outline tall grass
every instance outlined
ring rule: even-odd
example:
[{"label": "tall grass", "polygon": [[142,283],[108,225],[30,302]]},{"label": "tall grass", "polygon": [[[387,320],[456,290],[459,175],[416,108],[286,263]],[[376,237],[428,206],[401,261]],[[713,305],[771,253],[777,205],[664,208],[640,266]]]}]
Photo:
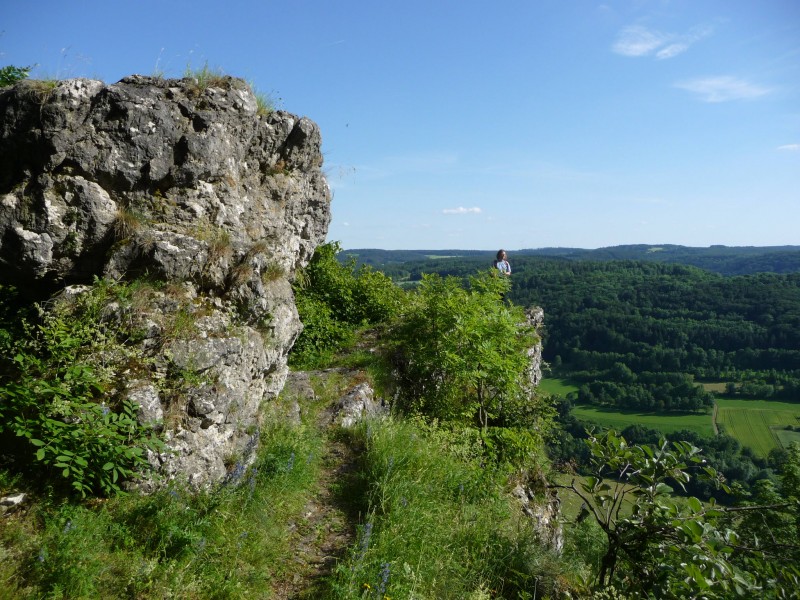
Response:
[{"label": "tall grass", "polygon": [[256,598],[269,597],[273,584],[291,576],[291,551],[288,540],[289,524],[299,516],[318,476],[321,440],[314,427],[290,427],[278,425],[262,433],[262,446],[256,463],[248,469],[236,464],[231,477],[239,478],[241,484],[193,494],[177,485],[148,497],[130,495],[88,504],[74,504],[43,500],[32,508],[36,518],[9,517],[0,531],[0,598]]},{"label": "tall grass", "polygon": [[480,459],[460,458],[451,450],[452,444],[434,428],[407,421],[384,420],[365,423],[353,434],[365,448],[361,468],[364,489],[368,490],[362,506],[364,517],[357,542],[346,560],[339,564],[331,582],[330,598],[423,599],[532,598],[554,593],[561,584],[563,567],[540,546],[529,522],[516,510],[503,490],[501,474],[481,465]]}]

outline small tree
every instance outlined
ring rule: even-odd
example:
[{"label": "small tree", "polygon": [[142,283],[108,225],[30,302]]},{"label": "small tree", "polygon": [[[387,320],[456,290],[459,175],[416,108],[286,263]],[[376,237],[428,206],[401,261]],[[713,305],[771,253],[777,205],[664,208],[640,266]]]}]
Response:
[{"label": "small tree", "polygon": [[425,275],[417,293],[390,333],[393,364],[399,379],[399,398],[404,408],[425,413],[436,418],[475,421],[485,430],[490,421],[502,417],[505,405],[518,399],[526,392],[524,377],[529,360],[524,352],[536,342],[522,309],[506,305],[502,299],[508,288],[508,281],[488,271],[470,278],[470,289],[465,289],[457,278]]},{"label": "small tree", "polygon": [[734,595],[747,596],[757,589],[752,578],[734,567],[731,557],[740,538],[731,530],[718,528],[718,520],[725,513],[712,501],[705,505],[697,498],[677,499],[667,481],[675,482],[682,488],[690,481],[690,470],[697,470],[700,476],[721,483],[721,478],[700,456],[700,449],[686,442],[661,442],[656,446],[629,446],[624,438],[613,432],[588,438],[593,475],[579,484],[574,480],[567,488],[583,499],[583,516],[592,515],[606,536],[607,545],[596,580],[597,588],[605,588],[613,584],[637,597],[678,598],[700,597],[711,598]]}]

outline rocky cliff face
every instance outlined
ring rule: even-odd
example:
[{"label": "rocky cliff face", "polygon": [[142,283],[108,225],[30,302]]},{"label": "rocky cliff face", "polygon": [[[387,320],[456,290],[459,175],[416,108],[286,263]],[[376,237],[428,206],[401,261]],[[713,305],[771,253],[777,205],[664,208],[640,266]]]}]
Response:
[{"label": "rocky cliff face", "polygon": [[203,486],[235,475],[236,466],[246,464],[257,442],[259,404],[280,392],[287,374],[286,356],[301,329],[290,285],[296,269],[305,265],[325,236],[330,218],[330,192],[321,170],[320,133],[314,122],[281,111],[261,115],[254,95],[244,81],[222,77],[209,84],[190,79],[174,80],[133,76],[112,85],[80,78],[56,83],[25,81],[0,92],[0,283],[12,283],[37,302],[58,293],[66,301],[96,284],[96,278],[118,282],[140,282],[132,302],[110,302],[103,317],[125,323],[146,361],[124,372],[120,393],[140,403],[140,419],[161,424],[173,452],[152,459],[164,473]]}]

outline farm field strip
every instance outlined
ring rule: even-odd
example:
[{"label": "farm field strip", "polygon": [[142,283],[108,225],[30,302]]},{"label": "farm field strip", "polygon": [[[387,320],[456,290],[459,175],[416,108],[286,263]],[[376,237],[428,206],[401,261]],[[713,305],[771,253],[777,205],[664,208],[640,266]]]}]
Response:
[{"label": "farm field strip", "polygon": [[714,436],[710,414],[686,414],[646,413],[638,411],[629,411],[615,410],[585,405],[578,405],[572,408],[572,414],[579,419],[608,427],[613,427],[620,430],[631,425],[638,425],[668,433],[684,430],[690,430],[707,437]]},{"label": "farm field strip", "polygon": [[796,436],[786,434],[796,433],[784,430],[787,425],[800,425],[800,405],[786,402],[759,400],[747,400],[727,398],[719,398],[718,422],[724,426],[726,433],[734,437],[744,445],[750,447],[758,454],[764,456],[772,449],[786,444]]},{"label": "farm field strip", "polygon": [[[720,395],[717,400],[717,423],[723,426],[725,432],[763,457],[773,448],[787,445],[793,441],[800,441],[800,432],[785,430],[786,426],[800,426],[800,404],[776,400],[734,398]],[[630,425],[636,424],[668,433],[687,429],[708,437],[714,435],[711,414],[693,414],[649,413],[586,405],[575,405],[571,412],[576,418],[602,426],[621,430]],[[566,379],[550,378],[542,381],[539,388],[546,393],[563,396],[570,392],[577,391],[578,386]],[[707,383],[703,385],[717,387],[723,384]]]}]

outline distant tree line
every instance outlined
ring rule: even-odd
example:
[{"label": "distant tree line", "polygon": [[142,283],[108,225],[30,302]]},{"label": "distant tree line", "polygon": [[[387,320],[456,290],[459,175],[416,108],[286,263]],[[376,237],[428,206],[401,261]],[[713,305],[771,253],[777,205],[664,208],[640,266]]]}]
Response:
[{"label": "distant tree line", "polygon": [[[564,248],[544,248],[519,250],[514,252],[514,261],[521,257],[558,258],[574,261],[641,261],[659,263],[688,265],[725,275],[740,275],[760,273],[800,273],[800,246],[744,247],[713,246],[705,248],[674,245],[640,245],[615,246],[596,249]],[[431,267],[430,261],[448,258],[491,260],[496,251],[460,250],[395,250],[357,249],[344,251],[341,258],[355,258],[358,264],[367,264],[383,270],[394,278],[405,268],[405,277],[419,278],[418,269],[426,270]]]}]

